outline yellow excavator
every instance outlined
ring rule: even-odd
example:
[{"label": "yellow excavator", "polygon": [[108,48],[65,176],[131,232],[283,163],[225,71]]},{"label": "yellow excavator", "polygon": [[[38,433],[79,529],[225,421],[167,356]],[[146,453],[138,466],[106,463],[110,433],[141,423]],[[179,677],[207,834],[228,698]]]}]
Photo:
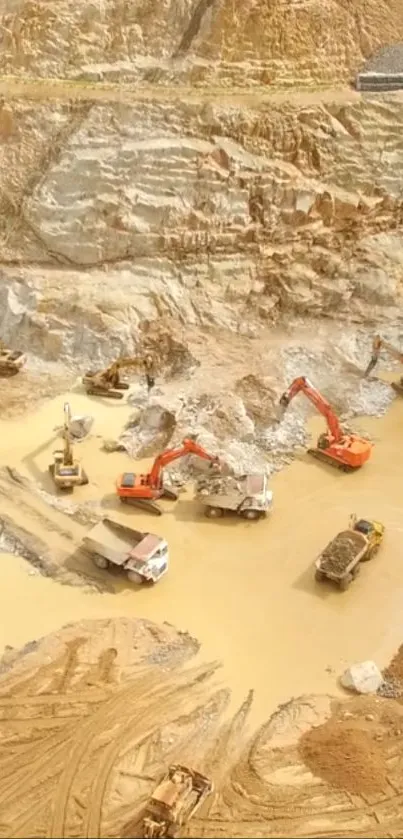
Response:
[{"label": "yellow excavator", "polygon": [[[385,351],[391,356],[403,364],[403,353],[398,350],[392,345],[384,340],[379,335],[375,335],[373,341],[372,354],[371,359],[365,372],[365,378],[374,369],[379,359],[380,354],[383,349]],[[399,381],[392,382],[391,386],[399,395],[403,395],[403,377],[401,377]]]},{"label": "yellow excavator", "polygon": [[0,341],[0,375],[5,376],[12,376],[19,372],[19,371],[26,362],[26,356],[20,351],[12,350],[6,347],[2,341]]},{"label": "yellow excavator", "polygon": [[64,403],[64,426],[63,430],[64,446],[63,450],[58,450],[54,452],[54,461],[49,467],[49,471],[57,488],[66,492],[72,492],[75,486],[85,485],[89,483],[88,477],[80,462],[75,460],[73,456],[73,448],[71,443],[70,434],[71,413],[69,403]]},{"label": "yellow excavator", "polygon": [[153,361],[151,356],[137,358],[131,357],[124,357],[120,358],[111,364],[104,370],[88,371],[84,376],[82,380],[88,395],[98,395],[116,399],[122,399],[124,395],[122,391],[129,389],[130,385],[127,381],[122,381],[120,377],[120,369],[130,367],[142,367],[145,372],[148,390],[150,391],[154,385],[153,366]]}]

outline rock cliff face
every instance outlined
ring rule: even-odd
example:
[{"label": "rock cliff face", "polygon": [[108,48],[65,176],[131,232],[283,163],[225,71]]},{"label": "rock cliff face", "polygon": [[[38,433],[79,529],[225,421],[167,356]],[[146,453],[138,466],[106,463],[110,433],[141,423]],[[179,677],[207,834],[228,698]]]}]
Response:
[{"label": "rock cliff face", "polygon": [[[0,336],[46,362],[60,362],[68,368],[106,361],[121,353],[139,352],[145,343],[157,348],[173,376],[208,352],[215,357],[207,372],[218,369],[230,387],[248,374],[284,378],[291,369],[275,351],[269,371],[259,348],[278,342],[272,330],[330,318],[346,330],[382,322],[398,336],[403,274],[403,194],[401,189],[403,101],[399,94],[361,96],[348,89],[324,89],[331,80],[347,81],[377,47],[403,39],[401,2],[274,2],[247,0],[238,11],[226,0],[123,2],[4,3],[0,71],[23,77],[24,83],[0,80],[0,113],[0,234],[1,240]],[[307,330],[303,339],[321,367],[322,351],[314,347],[314,330]],[[354,338],[353,363],[357,363],[361,338]],[[226,364],[235,364],[232,379],[222,373]],[[341,345],[334,329],[328,341]]]},{"label": "rock cliff face", "polygon": [[167,317],[184,326],[219,327],[236,331],[261,328],[290,314],[339,317],[360,321],[398,317],[403,265],[403,204],[398,173],[402,168],[403,105],[392,97],[346,103],[306,105],[282,103],[269,109],[197,103],[145,103],[129,106],[82,103],[37,105],[15,101],[9,107],[9,135],[3,138],[1,182],[2,282],[0,288],[3,338],[10,340],[18,325],[21,344],[54,361],[62,356],[96,358],[99,346],[116,353],[133,344],[141,323]]},{"label": "rock cliff face", "polygon": [[100,73],[110,77],[124,77],[139,81],[158,78],[160,82],[176,80],[206,85],[233,86],[287,84],[316,81],[334,84],[335,79],[346,81],[367,58],[382,45],[397,42],[403,38],[403,23],[400,0],[245,0],[241,5],[229,0],[115,0],[63,0],[44,2],[32,0],[2,0],[1,72],[47,76],[72,77],[80,73]]}]

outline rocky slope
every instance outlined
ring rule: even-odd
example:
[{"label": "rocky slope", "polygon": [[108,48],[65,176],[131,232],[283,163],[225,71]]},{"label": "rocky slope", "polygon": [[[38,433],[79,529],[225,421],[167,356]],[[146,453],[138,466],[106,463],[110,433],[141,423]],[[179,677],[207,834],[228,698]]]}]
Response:
[{"label": "rocky slope", "polygon": [[[381,322],[392,339],[399,340],[403,268],[403,197],[401,191],[403,102],[399,94],[365,97],[343,91],[275,93],[283,81],[326,83],[349,78],[373,50],[402,36],[399,3],[328,2],[325,9],[314,2],[246,3],[240,16],[228,2],[121,4],[103,1],[98,4],[65,2],[56,4],[6,3],[2,20],[2,72],[48,76],[41,85],[29,80],[18,97],[9,91],[0,108],[0,238],[1,244],[0,337],[28,352],[31,371],[54,370],[59,376],[150,347],[157,351],[165,377],[182,378],[184,371],[201,363],[195,386],[181,382],[188,398],[207,399],[221,388],[235,389],[240,411],[248,412],[247,400],[236,389],[245,376],[272,377],[262,403],[297,373],[308,373],[331,392],[335,348],[341,371],[355,364],[355,382],[339,408],[346,410],[370,345],[370,331]],[[142,80],[147,88],[96,83],[100,77]],[[82,74],[87,82],[72,81],[68,88],[49,78]],[[372,408],[358,399],[354,412]],[[247,432],[256,443],[256,425]]]},{"label": "rocky slope", "polygon": [[4,0],[1,35],[1,71],[12,74],[71,77],[99,73],[110,78],[116,77],[139,81],[158,78],[160,82],[185,79],[197,84],[250,85],[307,82],[332,82],[336,79],[347,80],[376,49],[386,43],[394,43],[403,37],[403,24],[400,0],[329,0],[325,3],[314,0],[245,0],[240,7],[229,0],[137,0],[131,3],[119,0],[45,2]]}]

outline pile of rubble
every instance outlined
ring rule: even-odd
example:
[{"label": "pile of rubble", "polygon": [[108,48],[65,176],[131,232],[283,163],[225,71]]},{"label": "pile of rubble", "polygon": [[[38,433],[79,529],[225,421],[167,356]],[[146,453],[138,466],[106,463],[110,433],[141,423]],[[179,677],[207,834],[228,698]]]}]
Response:
[{"label": "pile of rubble", "polygon": [[234,476],[216,476],[212,475],[211,477],[206,476],[202,476],[197,479],[195,489],[197,495],[203,495],[207,493],[213,495],[226,495],[237,491],[241,496],[244,490],[241,478],[246,476],[238,476],[238,479]]}]

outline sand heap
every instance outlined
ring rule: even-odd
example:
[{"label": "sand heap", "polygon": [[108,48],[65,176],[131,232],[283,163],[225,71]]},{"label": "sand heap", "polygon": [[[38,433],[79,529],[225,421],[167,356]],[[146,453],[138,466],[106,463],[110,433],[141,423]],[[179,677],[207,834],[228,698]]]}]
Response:
[{"label": "sand heap", "polygon": [[382,747],[369,732],[337,719],[332,720],[307,732],[300,740],[300,752],[304,761],[314,775],[318,776],[332,786],[358,794],[367,794],[383,792],[387,785],[387,768]]}]

